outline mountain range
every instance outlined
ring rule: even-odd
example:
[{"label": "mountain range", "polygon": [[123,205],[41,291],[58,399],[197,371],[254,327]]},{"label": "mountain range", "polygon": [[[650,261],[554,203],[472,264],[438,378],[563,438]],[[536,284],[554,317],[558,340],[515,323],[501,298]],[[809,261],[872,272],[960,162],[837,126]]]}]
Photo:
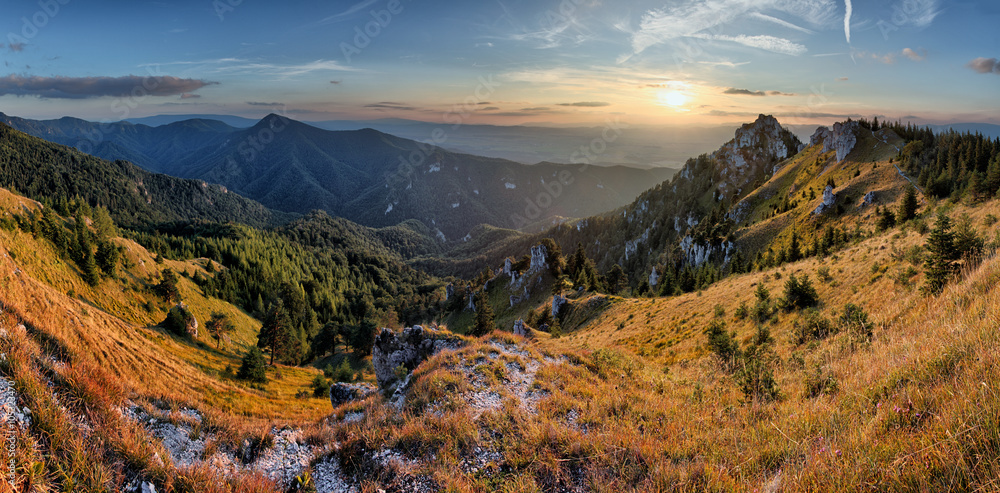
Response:
[{"label": "mountain range", "polygon": [[622,206],[645,189],[670,177],[675,171],[668,168],[640,169],[622,166],[596,166],[544,163],[526,165],[512,161],[462,154],[370,129],[350,131],[328,131],[273,114],[243,130],[215,120],[186,120],[156,127],[127,123],[100,124],[72,118],[38,121],[1,115],[0,121],[25,132],[60,144],[73,146],[104,159],[130,161],[150,171],[219,184],[277,211],[302,214],[317,209],[372,227],[390,226],[412,219],[420,221],[442,241],[464,238],[478,224],[517,229],[539,229],[565,219],[585,217]]}]

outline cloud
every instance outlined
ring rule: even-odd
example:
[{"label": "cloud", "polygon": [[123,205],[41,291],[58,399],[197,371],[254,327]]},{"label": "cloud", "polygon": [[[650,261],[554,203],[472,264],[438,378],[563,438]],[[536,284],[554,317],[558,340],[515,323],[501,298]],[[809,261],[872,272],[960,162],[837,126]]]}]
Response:
[{"label": "cloud", "polygon": [[848,81],[849,79],[849,77],[839,77],[835,79],[838,81]]},{"label": "cloud", "polygon": [[547,107],[529,107],[527,108],[522,108],[521,111],[524,112],[533,112],[544,111],[548,111],[551,109]]},{"label": "cloud", "polygon": [[993,73],[1000,74],[1000,62],[995,58],[978,57],[969,62],[967,66],[973,70],[981,74]]},{"label": "cloud", "polygon": [[851,29],[850,22],[853,10],[852,0],[845,0],[845,7],[844,28],[846,40],[849,45],[851,41]]},{"label": "cloud", "polygon": [[319,21],[320,24],[338,21],[350,16],[368,7],[379,0],[364,0],[337,14],[329,16]]},{"label": "cloud", "polygon": [[778,18],[757,12],[750,13],[749,17],[773,23],[778,25],[784,27],[808,34],[814,34],[814,32],[810,30],[791,23]]},{"label": "cloud", "polygon": [[246,102],[247,105],[256,106],[274,107],[275,106],[283,106],[283,103],[275,102],[257,102],[250,101]]},{"label": "cloud", "polygon": [[[777,118],[859,118],[863,116],[859,114],[845,114],[825,113],[811,112],[805,111],[803,112],[796,112],[774,113],[771,115]],[[757,112],[736,112],[717,110],[712,110],[704,114],[710,116],[733,117],[756,117],[761,113]]]},{"label": "cloud", "polygon": [[766,93],[762,91],[752,91],[747,89],[729,88],[722,92],[723,94],[736,95],[759,96],[766,96]]},{"label": "cloud", "polygon": [[202,96],[197,94],[189,93],[182,93],[180,97],[182,99],[192,99],[201,98]]},{"label": "cloud", "polygon": [[386,109],[406,111],[412,111],[418,109],[412,106],[408,106],[402,103],[387,101],[376,103],[368,104],[363,107],[367,108],[382,109]]},{"label": "cloud", "polygon": [[902,54],[911,60],[916,61],[923,61],[926,57],[927,53],[926,50],[921,49],[919,53],[909,48],[905,48],[902,50]]},{"label": "cloud", "polygon": [[794,93],[786,93],[779,91],[775,91],[773,90],[768,92],[768,95],[775,96],[795,96],[798,94]]},{"label": "cloud", "polygon": [[336,85],[338,85],[343,81],[339,80],[331,80],[330,83]]},{"label": "cloud", "polygon": [[802,32],[806,29],[763,12],[766,11],[800,19],[813,26],[828,25],[838,9],[835,0],[768,0],[752,1],[740,0],[680,0],[667,7],[647,11],[641,18],[639,29],[633,33],[631,42],[633,53],[637,54],[652,46],[672,40],[688,37],[736,42],[751,47],[787,54],[800,54],[806,52],[805,47],[790,40],[768,35],[749,35],[729,36],[719,34],[722,25],[733,24],[747,16],[773,23]]},{"label": "cloud", "polygon": [[171,76],[143,77],[132,75],[120,77],[52,77],[10,75],[5,77],[0,77],[0,95],[33,96],[56,99],[80,99],[102,97],[127,97],[135,95],[174,96],[192,92],[205,86],[219,84],[215,82],[196,79],[185,79]]},{"label": "cloud", "polygon": [[492,106],[488,107],[482,108],[482,111],[495,111],[500,109],[500,108],[495,106]]},{"label": "cloud", "polygon": [[612,105],[611,103],[605,102],[595,102],[597,101],[590,102],[584,101],[586,102],[560,103],[556,105],[560,106],[581,107],[603,107]]},{"label": "cloud", "polygon": [[752,36],[742,35],[735,36],[721,35],[694,34],[691,37],[702,39],[720,41],[726,41],[740,44],[746,46],[782,54],[793,55],[800,55],[806,53],[807,49],[804,45],[798,44],[786,39],[767,35],[756,35]]}]

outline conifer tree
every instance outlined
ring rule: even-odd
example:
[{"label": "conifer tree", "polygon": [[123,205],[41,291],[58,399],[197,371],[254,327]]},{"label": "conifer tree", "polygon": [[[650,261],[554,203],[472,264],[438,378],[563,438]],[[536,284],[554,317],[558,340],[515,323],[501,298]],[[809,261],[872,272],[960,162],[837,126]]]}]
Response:
[{"label": "conifer tree", "polygon": [[495,330],[494,314],[489,302],[488,296],[485,289],[483,289],[475,295],[475,304],[477,309],[475,323],[471,331],[471,335],[479,337],[490,333]]},{"label": "conifer tree", "polygon": [[259,333],[257,346],[262,349],[268,349],[271,355],[270,364],[274,364],[275,359],[282,360],[286,358],[291,347],[292,332],[291,321],[282,303],[279,301],[270,303],[265,311],[262,328]]},{"label": "conifer tree", "polygon": [[926,277],[925,289],[932,294],[939,294],[954,272],[954,262],[957,256],[954,244],[954,235],[951,229],[951,221],[945,214],[939,213],[934,229],[930,233],[926,246],[928,255],[925,261]]},{"label": "conifer tree", "polygon": [[916,192],[913,186],[908,187],[901,203],[899,212],[896,218],[898,222],[902,223],[914,218],[916,215],[917,206],[918,208]]}]

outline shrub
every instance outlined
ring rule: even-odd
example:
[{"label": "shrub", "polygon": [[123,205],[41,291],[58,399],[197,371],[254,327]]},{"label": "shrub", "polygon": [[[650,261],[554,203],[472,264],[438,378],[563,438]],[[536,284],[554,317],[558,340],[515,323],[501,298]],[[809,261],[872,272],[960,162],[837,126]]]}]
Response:
[{"label": "shrub", "polygon": [[873,327],[868,318],[868,314],[860,307],[852,303],[848,303],[844,307],[843,311],[839,319],[839,325],[841,329],[847,331],[857,338],[865,340],[870,340],[873,333]]},{"label": "shrub", "polygon": [[815,306],[818,302],[818,295],[807,275],[803,275],[799,280],[793,273],[786,282],[785,287],[784,297],[782,301],[782,306],[788,311],[796,309],[803,309],[808,307]]},{"label": "shrub", "polygon": [[805,311],[804,316],[793,324],[793,339],[796,344],[803,344],[812,340],[823,339],[836,332],[835,328],[829,320],[824,317],[815,309],[810,309]]},{"label": "shrub", "polygon": [[727,332],[725,322],[718,320],[713,320],[709,325],[706,331],[709,349],[719,358],[725,368],[732,369],[739,358],[741,353],[733,333]]},{"label": "shrub", "polygon": [[745,301],[741,301],[739,306],[735,309],[734,315],[737,320],[745,320],[749,315],[749,309]]},{"label": "shrub", "polygon": [[354,377],[354,373],[346,357],[341,362],[335,369],[328,365],[330,372],[329,378],[330,377],[336,382],[351,382]]},{"label": "shrub", "polygon": [[767,346],[753,346],[746,351],[736,374],[736,379],[745,397],[751,400],[769,402],[777,399],[780,394],[774,379],[772,367],[773,353]]},{"label": "shrub", "polygon": [[817,271],[817,275],[820,280],[827,283],[832,280],[832,276],[831,276],[829,267],[825,266],[821,266]]},{"label": "shrub", "polygon": [[187,326],[194,321],[194,316],[186,307],[179,305],[170,309],[165,320],[160,324],[163,328],[179,336],[188,337]]},{"label": "shrub", "polygon": [[812,398],[826,394],[832,394],[836,393],[839,387],[836,377],[831,374],[822,372],[821,368],[817,365],[813,372],[807,373],[804,383],[805,385],[805,391],[804,393],[806,398]]},{"label": "shrub", "polygon": [[263,384],[267,382],[266,373],[267,362],[263,354],[259,348],[255,346],[250,348],[244,356],[240,367],[237,373],[237,377],[241,379]]},{"label": "shrub", "polygon": [[330,384],[328,380],[322,375],[316,375],[311,385],[313,392],[313,397],[323,397],[329,394]]}]

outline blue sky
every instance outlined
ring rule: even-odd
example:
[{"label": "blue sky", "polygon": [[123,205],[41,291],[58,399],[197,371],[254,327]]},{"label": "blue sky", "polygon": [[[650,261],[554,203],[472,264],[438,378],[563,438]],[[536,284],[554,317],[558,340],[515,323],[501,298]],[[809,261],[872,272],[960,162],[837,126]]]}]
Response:
[{"label": "blue sky", "polygon": [[74,116],[93,120],[130,118],[167,113],[212,113],[259,117],[274,111],[302,120],[404,118],[436,122],[597,124],[610,118],[649,124],[707,124],[746,121],[761,113],[773,113],[784,123],[827,123],[855,115],[907,118],[920,123],[979,122],[1000,123],[1000,3],[929,0],[661,0],[657,1],[547,0],[438,1],[428,0],[301,1],[200,0],[179,2],[44,0],[40,2],[0,1],[0,112],[32,118]]}]

